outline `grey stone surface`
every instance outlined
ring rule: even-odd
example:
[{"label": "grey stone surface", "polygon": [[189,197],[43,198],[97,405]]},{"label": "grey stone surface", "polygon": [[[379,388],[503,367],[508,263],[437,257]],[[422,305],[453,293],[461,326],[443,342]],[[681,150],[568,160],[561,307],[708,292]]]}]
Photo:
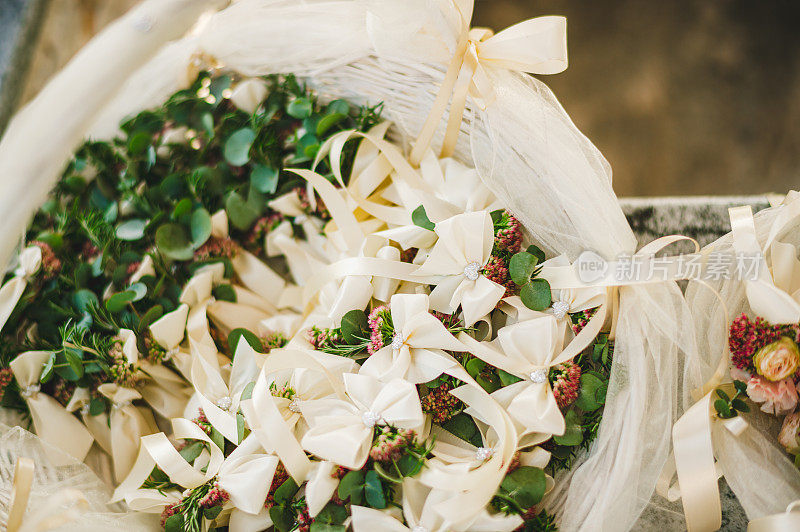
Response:
[{"label": "grey stone surface", "polygon": [[41,25],[49,0],[0,0],[0,135],[17,106],[25,82],[27,73],[40,31]]},{"label": "grey stone surface", "polygon": [[[665,197],[621,198],[620,202],[624,212],[641,246],[661,236],[672,234],[681,234],[696,239],[702,247],[712,242],[730,231],[728,208],[743,205],[751,205],[756,212],[769,206],[769,199],[765,196],[691,196],[687,197]],[[683,247],[681,251],[689,248]]]}]

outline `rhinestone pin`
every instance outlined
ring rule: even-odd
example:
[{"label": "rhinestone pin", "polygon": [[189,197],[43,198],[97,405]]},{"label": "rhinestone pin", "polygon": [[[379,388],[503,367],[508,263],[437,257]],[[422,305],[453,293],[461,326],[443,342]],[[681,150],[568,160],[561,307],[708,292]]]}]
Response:
[{"label": "rhinestone pin", "polygon": [[530,374],[530,378],[532,382],[538,384],[546,382],[547,378],[547,370],[543,368],[539,368],[534,370]]},{"label": "rhinestone pin", "polygon": [[393,336],[391,344],[392,349],[396,351],[401,349],[404,345],[405,341],[401,334],[397,333]]},{"label": "rhinestone pin", "polygon": [[494,451],[492,448],[484,447],[480,447],[476,449],[475,457],[477,460],[484,461],[490,459],[494,453]]},{"label": "rhinestone pin", "polygon": [[296,413],[300,413],[301,411],[299,404],[301,402],[297,399],[292,399],[288,406],[288,409],[292,412]]},{"label": "rhinestone pin", "polygon": [[473,261],[466,265],[463,271],[464,275],[468,280],[473,281],[477,280],[480,275],[480,269],[481,265],[477,262]]},{"label": "rhinestone pin", "polygon": [[21,395],[25,398],[29,398],[40,391],[41,387],[39,384],[32,384],[27,386],[21,391]]},{"label": "rhinestone pin", "polygon": [[570,307],[569,303],[562,301],[556,301],[552,303],[553,315],[558,319],[563,319],[566,315]]},{"label": "rhinestone pin", "polygon": [[412,532],[428,532],[427,528],[426,528],[421,525],[415,525],[411,531]]},{"label": "rhinestone pin", "polygon": [[381,416],[373,411],[367,411],[362,414],[362,421],[366,427],[374,427],[381,418]]},{"label": "rhinestone pin", "polygon": [[217,406],[221,409],[226,411],[230,409],[232,405],[232,400],[230,397],[226,396],[221,398],[216,401],[216,406]]}]

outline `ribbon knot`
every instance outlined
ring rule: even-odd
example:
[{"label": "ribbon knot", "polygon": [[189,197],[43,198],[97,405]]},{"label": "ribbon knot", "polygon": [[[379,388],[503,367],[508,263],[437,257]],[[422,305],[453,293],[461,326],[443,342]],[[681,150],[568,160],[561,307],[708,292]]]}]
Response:
[{"label": "ribbon knot", "polygon": [[28,399],[38,394],[41,388],[40,384],[31,384],[26,386],[21,392],[22,397]]},{"label": "ribbon knot", "polygon": [[453,4],[460,18],[460,31],[454,53],[430,113],[411,152],[409,159],[414,166],[418,166],[426,150],[430,145],[438,124],[446,112],[448,101],[450,101],[450,111],[441,152],[443,158],[453,154],[468,95],[472,96],[479,108],[483,110],[493,101],[495,94],[488,70],[492,68],[539,74],[554,74],[567,69],[566,29],[566,18],[558,16],[543,16],[523,21],[495,34],[489,28],[469,28],[475,0],[460,1],[454,0]]}]

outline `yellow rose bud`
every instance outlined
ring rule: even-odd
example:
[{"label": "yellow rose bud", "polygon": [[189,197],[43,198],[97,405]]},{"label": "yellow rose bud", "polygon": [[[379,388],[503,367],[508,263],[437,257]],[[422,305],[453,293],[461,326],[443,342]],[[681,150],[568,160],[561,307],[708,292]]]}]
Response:
[{"label": "yellow rose bud", "polygon": [[779,381],[791,377],[797,370],[800,365],[800,352],[796,343],[791,339],[787,337],[783,337],[778,340],[760,349],[753,358],[753,363],[758,374],[770,381]]}]

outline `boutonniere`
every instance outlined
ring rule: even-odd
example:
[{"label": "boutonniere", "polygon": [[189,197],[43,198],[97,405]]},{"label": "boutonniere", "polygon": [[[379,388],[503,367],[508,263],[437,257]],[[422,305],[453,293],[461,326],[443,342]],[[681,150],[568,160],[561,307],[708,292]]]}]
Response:
[{"label": "boutonniere", "polygon": [[466,349],[480,359],[517,377],[520,381],[500,389],[491,395],[507,410],[509,414],[522,428],[521,434],[538,433],[545,439],[551,435],[562,435],[565,429],[565,419],[558,406],[549,381],[550,368],[566,361],[561,355],[565,333],[565,325],[549,314],[501,328],[493,342],[478,342],[463,332],[459,337]]},{"label": "boutonniere", "polygon": [[304,402],[300,404],[300,409],[310,428],[303,437],[301,442],[304,449],[320,458],[351,469],[360,469],[366,462],[377,426],[389,425],[399,428],[419,431],[425,422],[416,388],[413,384],[398,378],[384,383],[368,375],[345,374],[343,378],[347,399],[331,398]]},{"label": "boutonniere", "polygon": [[397,294],[391,297],[390,309],[393,331],[391,342],[373,353],[362,365],[360,373],[384,380],[401,378],[415,384],[431,381],[450,368],[457,366],[458,362],[443,350],[449,349],[457,351],[464,348],[447,329],[440,320],[431,314],[428,307],[428,296],[421,294]]},{"label": "boutonniere", "polygon": [[425,261],[415,274],[422,276],[436,276],[440,278],[430,296],[431,308],[440,312],[453,313],[461,306],[464,317],[465,326],[470,326],[494,308],[506,292],[504,287],[490,280],[483,274],[483,270],[490,258],[494,242],[493,222],[488,212],[480,211],[455,216],[436,224],[434,230],[439,238]]}]

